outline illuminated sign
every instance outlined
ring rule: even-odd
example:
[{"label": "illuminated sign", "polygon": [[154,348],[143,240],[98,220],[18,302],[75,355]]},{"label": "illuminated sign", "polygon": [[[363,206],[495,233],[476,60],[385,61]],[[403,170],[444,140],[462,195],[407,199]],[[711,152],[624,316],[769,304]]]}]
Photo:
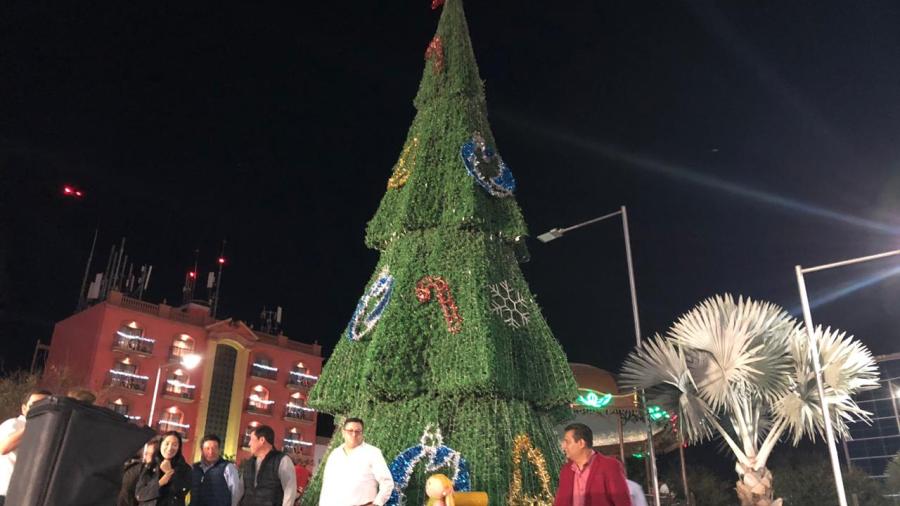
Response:
[{"label": "illuminated sign", "polygon": [[579,388],[580,395],[576,398],[576,404],[582,406],[593,409],[602,409],[608,406],[612,400],[612,395],[607,393],[605,394],[589,389]]}]

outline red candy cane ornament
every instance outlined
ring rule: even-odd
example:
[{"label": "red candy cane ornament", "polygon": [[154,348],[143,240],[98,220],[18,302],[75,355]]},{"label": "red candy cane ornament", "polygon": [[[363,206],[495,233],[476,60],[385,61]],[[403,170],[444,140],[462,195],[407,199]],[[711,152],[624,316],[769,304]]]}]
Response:
[{"label": "red candy cane ornament", "polygon": [[426,303],[431,300],[431,293],[433,291],[441,307],[447,326],[447,330],[454,335],[460,332],[463,319],[460,315],[454,299],[451,294],[449,285],[443,277],[439,276],[425,276],[418,281],[415,289],[416,297],[420,303]]}]

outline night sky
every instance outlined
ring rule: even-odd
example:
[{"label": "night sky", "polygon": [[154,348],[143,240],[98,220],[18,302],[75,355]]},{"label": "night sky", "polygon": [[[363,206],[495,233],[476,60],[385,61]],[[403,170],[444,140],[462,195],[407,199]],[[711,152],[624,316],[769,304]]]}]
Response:
[{"label": "night sky", "polygon": [[[423,2],[299,2],[271,11],[246,4],[210,8],[181,3],[6,2],[0,9],[0,292],[4,367],[28,366],[36,339],[49,342],[53,324],[73,311],[94,228],[101,230],[94,272],[102,269],[111,245],[126,236],[129,259],[155,265],[147,300],[178,302],[184,275],[199,248],[201,279],[213,265],[222,239],[229,241],[220,315],[255,322],[262,306],[284,306],[284,332],[298,341],[320,341],[328,352],[337,341],[378,259],[363,245],[364,227],[375,211],[415,113],[412,103],[424,65],[423,54],[440,17]],[[643,335],[661,332],[702,298],[725,291],[769,300],[797,313],[799,301],[793,268],[900,248],[900,4],[893,1],[841,2],[754,2],[741,6],[700,2],[529,2],[468,0],[467,15],[498,148],[518,180],[517,198],[533,235],[629,206]],[[544,314],[571,359],[616,371],[634,341],[621,226],[611,219],[546,245],[529,238],[531,261],[522,267]],[[900,352],[900,312],[895,311],[900,285],[900,260],[888,260],[809,276],[814,320],[853,332],[876,353]],[[59,195],[63,183],[77,184],[87,195],[79,202]]]}]

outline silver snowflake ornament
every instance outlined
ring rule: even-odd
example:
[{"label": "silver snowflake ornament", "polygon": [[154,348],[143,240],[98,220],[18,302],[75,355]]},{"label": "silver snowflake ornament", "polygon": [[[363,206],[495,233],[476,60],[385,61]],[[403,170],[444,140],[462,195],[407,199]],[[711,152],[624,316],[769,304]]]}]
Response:
[{"label": "silver snowflake ornament", "polygon": [[497,314],[509,326],[515,328],[519,328],[528,324],[529,320],[529,314],[526,300],[521,296],[520,292],[510,287],[509,282],[506,280],[496,284],[488,285],[491,295],[491,312]]}]

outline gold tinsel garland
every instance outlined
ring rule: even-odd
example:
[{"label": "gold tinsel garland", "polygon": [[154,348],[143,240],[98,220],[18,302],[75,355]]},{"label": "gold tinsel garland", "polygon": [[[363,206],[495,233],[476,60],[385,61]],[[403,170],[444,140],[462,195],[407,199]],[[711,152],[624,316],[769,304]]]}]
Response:
[{"label": "gold tinsel garland", "polygon": [[[552,506],[554,501],[550,488],[550,476],[547,470],[544,456],[540,449],[534,447],[527,434],[521,434],[515,437],[512,457],[513,471],[507,502],[509,506]],[[523,453],[534,468],[540,482],[541,490],[538,495],[524,495],[521,466]]]},{"label": "gold tinsel garland", "polygon": [[387,189],[398,189],[405,185],[410,175],[412,169],[415,164],[418,150],[418,138],[413,137],[409,143],[402,150],[401,155],[387,184]]}]

